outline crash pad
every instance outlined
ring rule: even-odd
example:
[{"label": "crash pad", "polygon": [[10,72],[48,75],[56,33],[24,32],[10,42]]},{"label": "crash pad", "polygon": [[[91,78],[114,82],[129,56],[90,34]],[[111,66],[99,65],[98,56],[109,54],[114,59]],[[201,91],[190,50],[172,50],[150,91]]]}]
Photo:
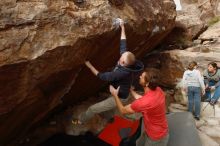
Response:
[{"label": "crash pad", "polygon": [[[133,135],[136,131],[138,127],[139,123],[139,120],[134,120],[136,121],[129,120],[119,116],[114,116],[114,120],[113,122],[106,125],[106,126],[99,135],[98,137],[107,143],[112,145],[113,146],[119,146],[119,144],[121,141],[121,139],[124,138],[120,136],[121,130],[125,130],[130,131],[129,136]],[[129,129],[131,130],[128,130]]]},{"label": "crash pad", "polygon": [[177,113],[173,113],[167,114],[167,117],[169,129],[169,136],[168,146],[202,146],[197,130],[195,123],[195,121],[191,113],[189,112],[179,112]]}]

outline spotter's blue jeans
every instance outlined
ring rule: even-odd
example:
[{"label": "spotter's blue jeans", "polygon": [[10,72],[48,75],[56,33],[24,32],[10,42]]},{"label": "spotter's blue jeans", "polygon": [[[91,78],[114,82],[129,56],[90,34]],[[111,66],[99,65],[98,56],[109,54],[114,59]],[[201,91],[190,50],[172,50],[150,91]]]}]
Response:
[{"label": "spotter's blue jeans", "polygon": [[194,110],[194,116],[196,117],[200,117],[201,101],[201,88],[199,87],[189,86],[188,89],[188,111],[192,113],[193,113]]},{"label": "spotter's blue jeans", "polygon": [[[206,94],[205,95],[207,99],[217,100],[216,101],[219,99],[220,95],[220,86],[218,86],[217,88],[216,86],[214,93],[212,97],[211,96],[211,91],[210,90],[206,90]],[[209,87],[212,86],[214,86],[216,83],[213,81],[209,81]]]}]

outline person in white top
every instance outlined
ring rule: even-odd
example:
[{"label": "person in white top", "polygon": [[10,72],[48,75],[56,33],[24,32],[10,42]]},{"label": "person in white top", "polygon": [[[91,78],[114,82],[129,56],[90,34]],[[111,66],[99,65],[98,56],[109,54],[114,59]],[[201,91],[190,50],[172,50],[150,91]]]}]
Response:
[{"label": "person in white top", "polygon": [[192,113],[193,115],[193,108],[195,108],[194,112],[194,116],[196,120],[199,120],[200,118],[201,99],[201,90],[203,95],[205,94],[205,89],[204,80],[202,76],[201,75],[200,71],[196,69],[197,67],[197,63],[194,61],[193,61],[189,63],[188,68],[185,72],[184,71],[182,82],[183,80],[183,90],[187,93],[188,97],[188,111]]}]

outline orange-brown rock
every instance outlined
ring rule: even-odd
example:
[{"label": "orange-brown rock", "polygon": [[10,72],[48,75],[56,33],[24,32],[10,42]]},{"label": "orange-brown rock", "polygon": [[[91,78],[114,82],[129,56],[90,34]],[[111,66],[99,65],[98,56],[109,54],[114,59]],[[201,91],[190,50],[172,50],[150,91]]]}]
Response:
[{"label": "orange-brown rock", "polygon": [[177,49],[158,52],[151,54],[144,59],[143,59],[145,63],[145,67],[149,69],[148,70],[157,74],[159,74],[160,78],[160,85],[161,85],[168,88],[176,88],[176,101],[177,100],[184,103],[182,94],[180,91],[177,91],[181,87],[181,82],[183,74],[188,65],[188,63],[192,61],[196,61],[198,63],[199,69],[202,73],[207,67],[208,63],[215,61],[220,67],[220,35],[219,37],[220,29],[220,22],[218,22],[209,27],[206,31],[202,33],[196,41],[200,42],[199,44],[195,44],[195,45],[184,50],[181,50]]},{"label": "orange-brown rock", "polygon": [[220,14],[219,9],[220,5],[220,1],[218,0],[182,0],[180,1],[181,7],[182,9],[177,10],[176,24],[175,28],[172,31],[166,38],[166,39],[163,44],[169,46],[168,48],[171,49],[177,48],[184,49],[190,46],[192,46],[192,41],[198,38],[200,34],[204,32],[208,27],[219,21]]},{"label": "orange-brown rock", "polygon": [[173,28],[176,15],[174,2],[170,0],[161,0],[157,1],[145,0],[134,1],[130,0],[123,1],[123,4],[119,7],[106,0],[88,0],[78,3],[76,1],[62,0],[1,0],[0,3],[0,124],[0,144],[6,145],[12,140],[16,141],[30,129],[34,125],[49,115],[53,109],[59,105],[66,106],[77,102],[96,92],[103,86],[103,82],[100,81],[87,70],[84,65],[84,60],[89,59],[101,72],[113,67],[119,57],[119,47],[120,31],[112,26],[112,19],[119,17],[126,20],[126,28],[128,48],[140,58],[155,47],[166,35]]}]

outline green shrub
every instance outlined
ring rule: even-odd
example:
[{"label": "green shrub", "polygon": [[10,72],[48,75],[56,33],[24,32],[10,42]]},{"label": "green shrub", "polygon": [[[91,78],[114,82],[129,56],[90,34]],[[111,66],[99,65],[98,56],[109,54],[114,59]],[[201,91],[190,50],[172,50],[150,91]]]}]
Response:
[{"label": "green shrub", "polygon": [[220,16],[215,16],[217,17],[213,17],[210,21],[209,19],[208,26],[211,26],[219,21],[220,21]]}]

